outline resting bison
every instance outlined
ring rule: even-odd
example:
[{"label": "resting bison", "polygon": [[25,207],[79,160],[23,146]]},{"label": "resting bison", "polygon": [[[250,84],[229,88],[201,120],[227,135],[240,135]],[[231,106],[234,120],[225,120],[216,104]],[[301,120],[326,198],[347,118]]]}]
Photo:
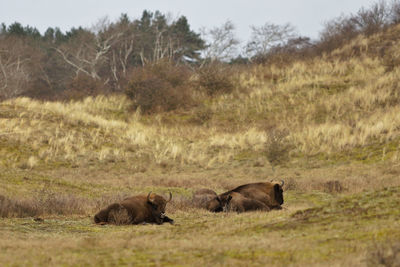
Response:
[{"label": "resting bison", "polygon": [[263,211],[270,211],[270,209],[267,205],[262,202],[258,200],[245,197],[241,194],[236,192],[232,192],[228,195],[224,195],[224,196],[220,198],[222,207],[223,207],[223,210],[228,212],[231,211],[239,212],[252,211],[258,210]]},{"label": "resting bison", "polygon": [[203,208],[207,208],[206,207],[207,202],[216,197],[217,197],[217,193],[212,190],[208,189],[200,189],[196,191],[193,194],[192,202],[195,207]]},{"label": "resting bison", "polygon": [[131,224],[152,223],[161,224],[165,222],[173,223],[174,221],[166,216],[165,213],[166,204],[172,199],[172,195],[170,192],[170,197],[168,201],[161,196],[150,192],[147,196],[143,195],[140,195],[127,198],[120,202],[111,204],[106,208],[99,211],[94,217],[94,222],[98,224],[110,223],[119,224]]},{"label": "resting bison", "polygon": [[234,192],[241,194],[244,198],[255,200],[260,202],[267,206],[270,209],[281,209],[281,205],[284,203],[283,196],[283,191],[282,187],[284,183],[282,180],[281,184],[273,182],[265,182],[245,184],[226,192],[219,195],[211,200],[207,202],[206,207],[209,211],[216,212],[220,212],[226,210],[227,200],[230,194]]}]

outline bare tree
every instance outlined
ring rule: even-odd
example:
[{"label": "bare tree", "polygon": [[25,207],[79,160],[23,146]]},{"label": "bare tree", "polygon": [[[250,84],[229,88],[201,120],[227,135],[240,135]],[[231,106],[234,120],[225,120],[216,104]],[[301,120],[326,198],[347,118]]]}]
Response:
[{"label": "bare tree", "polygon": [[340,16],[325,23],[325,26],[323,30],[320,34],[320,41],[318,46],[321,51],[331,51],[360,34],[371,35],[384,29],[390,25],[395,24],[400,22],[400,0],[394,0],[390,3],[382,0],[367,8],[362,7],[356,14],[344,15]]},{"label": "bare tree", "polygon": [[400,1],[398,0],[392,0],[391,3],[390,18],[390,22],[394,24],[400,23]]},{"label": "bare tree", "polygon": [[[392,9],[386,1],[382,0],[372,5],[369,9],[362,8],[358,11],[356,15],[351,16],[350,21],[356,26],[358,31],[362,32],[368,35],[376,32],[383,28],[390,23],[390,20]],[[393,3],[393,7],[395,7],[395,3]]]},{"label": "bare tree", "polygon": [[73,38],[69,42],[58,47],[53,47],[62,57],[64,61],[75,69],[76,77],[81,73],[89,76],[95,80],[100,80],[99,71],[107,60],[107,54],[110,50],[112,46],[122,34],[118,32],[108,36],[101,34],[96,34],[87,30],[79,29]]},{"label": "bare tree", "polygon": [[110,46],[105,55],[107,64],[106,71],[109,80],[111,80],[115,90],[121,90],[121,80],[125,79],[127,76],[131,58],[134,52],[135,47],[136,35],[135,31],[132,28],[129,20],[127,15],[122,15],[120,19],[117,23],[110,24],[104,27],[99,31],[98,35],[101,35],[102,40],[107,40],[111,38]]},{"label": "bare tree", "polygon": [[25,64],[28,59],[13,55],[11,51],[6,50],[2,50],[0,53],[0,98],[6,98],[4,99],[15,97],[21,94],[26,89],[26,85],[29,81],[29,75],[25,68]]},{"label": "bare tree", "polygon": [[271,23],[266,23],[262,26],[251,26],[252,33],[250,40],[247,44],[245,48],[245,52],[248,56],[250,58],[257,55],[266,55],[272,47],[277,46],[283,44],[296,36],[296,32],[294,26],[288,23],[283,25],[278,25]]},{"label": "bare tree", "polygon": [[153,51],[152,62],[157,62],[164,59],[169,59],[169,60],[173,58],[174,49],[173,48],[173,42],[171,36],[169,36],[167,28],[161,29],[157,27],[155,27],[155,31],[154,35],[155,37],[153,47]]},{"label": "bare tree", "polygon": [[36,51],[23,40],[15,38],[7,38],[0,41],[0,97],[5,99],[18,96],[29,90],[29,83],[38,76],[41,68],[37,65],[40,60],[36,57],[40,57],[40,54]]},{"label": "bare tree", "polygon": [[235,27],[233,23],[228,20],[219,27],[215,27],[211,29],[202,29],[202,34],[204,39],[207,40],[206,48],[204,52],[204,58],[212,61],[219,60],[223,61],[232,58],[237,52],[237,47],[240,42],[235,35]]}]

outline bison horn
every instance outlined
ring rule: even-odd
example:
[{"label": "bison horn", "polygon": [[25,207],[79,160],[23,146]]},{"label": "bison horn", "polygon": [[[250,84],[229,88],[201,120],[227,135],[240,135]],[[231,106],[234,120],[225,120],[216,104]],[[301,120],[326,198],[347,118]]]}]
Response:
[{"label": "bison horn", "polygon": [[281,181],[281,185],[283,188],[284,184],[284,181],[282,179]]},{"label": "bison horn", "polygon": [[172,193],[170,191],[169,193],[169,201],[168,199],[167,203],[171,201],[172,197]]},{"label": "bison horn", "polygon": [[152,192],[151,190],[148,194],[147,199],[148,202],[153,202],[152,198],[151,200],[150,197]]}]

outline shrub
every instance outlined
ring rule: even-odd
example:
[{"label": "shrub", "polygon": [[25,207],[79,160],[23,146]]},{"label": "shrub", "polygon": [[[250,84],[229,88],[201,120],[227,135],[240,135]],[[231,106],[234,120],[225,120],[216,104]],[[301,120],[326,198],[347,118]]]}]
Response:
[{"label": "shrub", "polygon": [[343,186],[340,182],[341,181],[335,180],[330,180],[323,184],[324,190],[324,192],[331,193],[340,193],[344,191],[344,187]]},{"label": "shrub", "polygon": [[29,201],[24,201],[14,200],[6,197],[2,195],[0,195],[0,218],[17,217],[28,217],[37,215],[40,213],[39,210],[38,206],[33,203]]},{"label": "shrub", "polygon": [[291,147],[286,138],[289,134],[287,130],[274,129],[266,130],[267,137],[267,141],[265,145],[265,155],[267,159],[270,163],[272,167],[279,165],[285,164],[289,159],[289,154]]},{"label": "shrub", "polygon": [[126,90],[126,95],[134,101],[133,108],[135,109],[139,107],[145,113],[151,113],[165,111],[169,111],[187,107],[193,103],[191,89],[188,82],[190,75],[188,69],[183,66],[177,66],[167,62],[159,62],[159,63],[148,65],[142,68],[136,68],[133,73],[133,77],[130,81]]},{"label": "shrub", "polygon": [[81,203],[85,203],[83,200],[72,195],[62,195],[45,191],[40,191],[35,198],[23,199],[12,199],[2,195],[0,195],[0,218],[19,217],[30,217],[37,216],[45,214],[56,214],[60,215],[73,214],[85,214],[85,206]]},{"label": "shrub", "polygon": [[204,91],[207,95],[212,96],[219,94],[223,94],[230,93],[235,89],[235,84],[234,79],[235,75],[231,67],[222,64],[214,63],[210,64],[198,69],[197,74],[197,81],[195,82],[196,86],[199,90]]},{"label": "shrub", "polygon": [[94,79],[88,76],[83,74],[79,74],[67,84],[67,88],[64,92],[64,98],[69,99],[82,99],[88,96],[94,96],[105,93],[106,89],[102,81],[100,80]]},{"label": "shrub", "polygon": [[361,8],[357,13],[345,16],[341,16],[327,22],[321,33],[321,40],[317,43],[317,48],[321,53],[328,52],[340,47],[347,42],[360,34],[363,34],[369,36],[385,29],[389,26],[399,23],[400,3],[398,0],[394,0],[390,2],[380,1],[373,4],[368,8]]},{"label": "shrub", "polygon": [[77,76],[68,83],[66,89],[63,93],[62,98],[67,99],[73,99],[77,100],[82,99],[89,96],[95,96],[100,94],[104,94],[106,92],[106,88],[102,81],[95,79],[83,74],[80,74]]}]

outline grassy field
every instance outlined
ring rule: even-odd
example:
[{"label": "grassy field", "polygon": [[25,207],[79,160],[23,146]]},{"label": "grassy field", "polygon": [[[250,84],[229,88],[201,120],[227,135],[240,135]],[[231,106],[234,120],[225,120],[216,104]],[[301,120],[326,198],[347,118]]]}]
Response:
[{"label": "grassy field", "polygon": [[[395,64],[400,53],[398,37],[400,31],[399,27],[367,39],[361,37],[339,50],[320,58],[295,63],[287,67],[255,66],[242,71],[238,80],[238,90],[231,94],[212,97],[196,96],[201,104],[190,110],[147,115],[131,110],[131,102],[124,96],[100,96],[66,103],[37,101],[25,97],[0,102],[0,261],[4,266],[87,265],[114,266],[267,266],[398,266],[400,259],[400,89],[400,68]],[[285,179],[283,211],[214,214],[194,207],[190,197],[196,189],[211,188],[219,193],[244,183]],[[125,197],[151,191],[161,194],[173,193],[173,199],[167,208],[167,214],[176,221],[176,225],[100,226],[93,224],[93,216],[101,207]],[[380,42],[391,39],[390,47],[384,46],[390,55],[376,55]]]},{"label": "grassy field", "polygon": [[[332,174],[332,170],[318,170],[318,174],[308,171],[288,180],[288,188],[285,192],[285,203],[282,211],[216,214],[191,207],[190,192],[204,181],[208,181],[221,192],[232,185],[261,179],[262,175],[249,176],[234,170],[226,170],[144,175],[135,175],[110,173],[108,178],[105,173],[97,172],[91,176],[76,170],[57,170],[45,174],[32,170],[29,177],[25,171],[18,173],[2,172],[1,179],[9,186],[7,191],[19,196],[8,200],[14,207],[8,216],[0,220],[0,262],[7,266],[35,265],[92,265],[119,266],[123,265],[168,266],[236,265],[241,266],[289,265],[308,266],[312,265],[363,266],[384,260],[390,261],[393,253],[399,253],[400,225],[400,187],[396,186],[352,192],[346,188],[340,193],[325,184],[306,185],[300,182],[308,180],[309,174],[315,181],[332,178],[350,169],[342,167],[338,174]],[[146,192],[150,190],[161,192],[172,190],[174,197],[166,212],[176,221],[176,225],[98,226],[93,223],[92,217],[95,211],[109,202],[137,192]],[[390,180],[393,173],[385,178]],[[2,206],[3,212],[8,208]]]}]

